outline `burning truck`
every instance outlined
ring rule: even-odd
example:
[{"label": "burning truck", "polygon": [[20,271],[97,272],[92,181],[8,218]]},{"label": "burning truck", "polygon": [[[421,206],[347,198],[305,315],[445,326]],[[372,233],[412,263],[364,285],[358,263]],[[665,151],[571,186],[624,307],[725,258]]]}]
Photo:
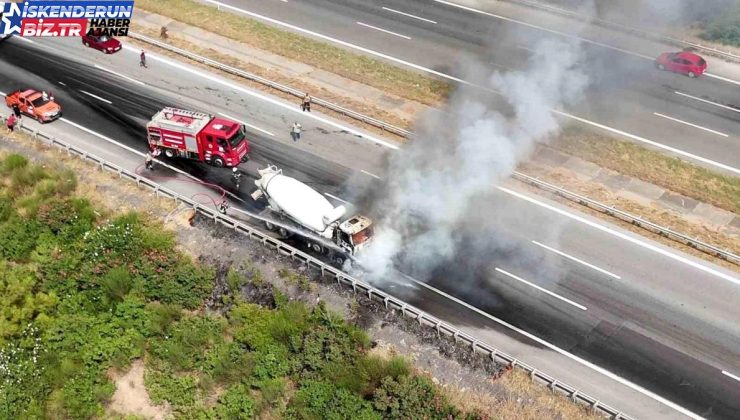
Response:
[{"label": "burning truck", "polygon": [[327,255],[338,265],[342,265],[348,256],[354,255],[369,243],[373,235],[373,225],[371,219],[362,215],[348,215],[348,209],[343,205],[335,207],[320,193],[294,178],[283,175],[281,169],[271,165],[259,171],[260,178],[254,182],[258,189],[251,195],[254,200],[266,199],[268,206],[266,211],[277,217],[274,223],[269,221],[265,222],[267,229],[277,231],[283,238],[298,234],[314,252]]}]

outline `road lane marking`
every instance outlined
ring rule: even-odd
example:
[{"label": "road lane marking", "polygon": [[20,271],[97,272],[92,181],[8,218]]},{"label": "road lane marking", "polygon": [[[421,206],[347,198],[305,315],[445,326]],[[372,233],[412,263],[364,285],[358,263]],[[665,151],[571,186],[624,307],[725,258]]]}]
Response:
[{"label": "road lane marking", "polygon": [[274,136],[274,134],[268,131],[253,125],[240,120],[239,119],[223,113],[219,112],[219,116],[220,115],[224,117],[238,122],[246,126],[266,134],[272,136]]},{"label": "road lane marking", "polygon": [[386,7],[382,7],[383,10],[385,10],[402,15],[416,19],[434,24],[437,24],[437,22],[432,20],[421,17],[411,14],[400,11]]},{"label": "road lane marking", "polygon": [[60,81],[57,83],[63,86],[65,86],[67,85],[63,82]]},{"label": "road lane marking", "polygon": [[462,5],[442,0],[434,0],[435,2],[449,6],[495,18],[546,32],[564,37],[578,40],[587,43],[610,49],[649,60],[654,60],[654,57],[650,57],[643,54],[627,50],[606,44],[559,31],[546,28],[514,19]]},{"label": "road lane marking", "polygon": [[34,44],[35,42],[28,38],[21,36],[15,36],[12,38],[17,39],[22,40],[22,41]]},{"label": "road lane marking", "polygon": [[342,199],[329,193],[326,192],[323,194],[329,197],[345,204],[351,205],[352,204],[347,201]]},{"label": "road lane marking", "polygon": [[99,100],[106,103],[111,104],[112,104],[112,102],[108,100],[96,95],[91,93],[84,90],[80,90],[80,92],[84,94]]},{"label": "road lane marking", "polygon": [[494,270],[506,276],[530,286],[560,300],[561,300],[582,310],[586,311],[588,309],[586,307],[562,296],[548,290],[542,287],[523,279],[523,278],[517,276],[497,267]]},{"label": "road lane marking", "polygon": [[653,115],[660,117],[676,122],[689,126],[699,129],[721,136],[725,137],[729,137],[729,135],[724,133],[720,132],[698,125],[691,123],[672,117],[659,113],[655,112],[654,111]]},{"label": "road lane marking", "polygon": [[727,376],[738,381],[740,381],[740,376],[735,375],[727,371],[723,370],[722,369],[722,374]]},{"label": "road lane marking", "polygon": [[608,271],[586,262],[582,260],[572,256],[534,240],[531,241],[531,242],[541,247],[564,257],[593,269],[616,279],[621,279],[621,277]]},{"label": "road lane marking", "polygon": [[699,263],[688,258],[671,252],[665,249],[642,240],[593,221],[581,216],[570,213],[562,209],[538,200],[532,197],[512,190],[502,186],[495,187],[501,191],[564,216],[592,227],[596,229],[644,248],[653,251],[676,261],[683,263],[706,273],[740,286],[740,280],[730,275]]},{"label": "road lane marking", "polygon": [[637,141],[652,145],[652,146],[666,150],[688,158],[709,164],[736,174],[740,174],[740,169],[706,158],[651,140],[611,127],[598,123],[558,110],[553,110],[553,112],[559,115],[579,121],[592,126],[624,136]]},{"label": "road lane marking", "polygon": [[371,177],[375,178],[380,180],[382,178],[379,176],[364,170],[361,170],[360,172]]},{"label": "road lane marking", "polygon": [[704,75],[713,78],[726,82],[731,83],[736,85],[740,85],[740,81],[738,81],[724,77],[720,76],[710,73],[704,73]]},{"label": "road lane marking", "polygon": [[125,79],[132,82],[142,85],[146,84],[140,81],[124,75],[120,73],[114,71],[101,66],[95,63],[94,67],[112,74]]},{"label": "road lane marking", "polygon": [[[322,123],[347,132],[353,135],[392,149],[398,149],[398,146],[344,125],[338,123],[326,118],[321,117],[313,113],[309,114],[302,112],[300,108],[277,99],[251,90],[237,83],[231,82],[214,75],[207,73],[177,62],[167,59],[156,54],[150,53],[149,56],[152,60],[160,62],[189,73],[220,84],[229,88],[259,99],[279,107],[301,115],[304,118],[310,118]],[[122,48],[134,52],[138,52],[138,49],[125,44]]]},{"label": "road lane marking", "polygon": [[674,91],[675,94],[696,100],[705,103],[709,104],[726,109],[732,111],[740,113],[740,109],[725,105],[698,97],[681,92],[677,91]]},{"label": "road lane marking", "polygon": [[584,366],[636,391],[661,403],[693,419],[699,420],[703,420],[702,417],[677,404],[634,383],[615,374],[610,371],[564,350],[530,333],[494,316],[478,308],[427,284],[406,276],[411,281],[483,316],[544,346]]},{"label": "road lane marking", "polygon": [[377,27],[357,21],[356,24],[382,32],[399,37],[409,40],[412,38],[398,33],[397,33]]}]

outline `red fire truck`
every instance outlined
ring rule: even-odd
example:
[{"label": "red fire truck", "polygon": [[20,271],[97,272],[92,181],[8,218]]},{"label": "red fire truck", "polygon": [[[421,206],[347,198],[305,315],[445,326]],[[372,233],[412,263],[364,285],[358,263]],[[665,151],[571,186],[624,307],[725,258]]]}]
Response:
[{"label": "red fire truck", "polygon": [[217,167],[232,167],[248,160],[249,146],[245,136],[245,128],[242,124],[227,119],[217,118],[209,114],[167,107],[157,113],[147,125],[148,142],[152,150],[158,149],[163,152],[169,157],[179,157],[202,161]]}]

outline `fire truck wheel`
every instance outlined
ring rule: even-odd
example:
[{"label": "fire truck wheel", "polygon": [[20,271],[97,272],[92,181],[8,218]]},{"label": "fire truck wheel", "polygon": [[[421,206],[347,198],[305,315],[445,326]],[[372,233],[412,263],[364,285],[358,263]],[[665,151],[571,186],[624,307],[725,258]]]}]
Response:
[{"label": "fire truck wheel", "polygon": [[321,254],[323,250],[321,246],[317,243],[313,242],[309,242],[309,248],[313,251],[319,254]]},{"label": "fire truck wheel", "polygon": [[225,162],[224,161],[221,157],[216,156],[212,161],[213,166],[220,168],[224,167],[225,166]]},{"label": "fire truck wheel", "polygon": [[286,229],[282,227],[281,226],[278,230],[278,232],[281,237],[281,238],[286,239],[292,236],[292,232],[291,232]]},{"label": "fire truck wheel", "polygon": [[265,225],[268,230],[270,231],[274,231],[275,229],[275,225],[272,223],[268,221],[265,221]]},{"label": "fire truck wheel", "polygon": [[345,260],[344,256],[340,255],[335,255],[333,259],[334,263],[341,267],[344,265]]},{"label": "fire truck wheel", "polygon": [[174,151],[173,151],[170,149],[165,149],[165,155],[169,158],[173,158],[175,156]]}]

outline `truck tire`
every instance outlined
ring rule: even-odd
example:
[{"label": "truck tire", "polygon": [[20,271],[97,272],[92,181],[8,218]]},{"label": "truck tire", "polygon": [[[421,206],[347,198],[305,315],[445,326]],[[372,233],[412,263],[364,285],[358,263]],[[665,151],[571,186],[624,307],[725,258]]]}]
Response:
[{"label": "truck tire", "polygon": [[336,254],[333,258],[333,262],[341,268],[344,264],[346,260],[346,259],[343,255],[339,254]]},{"label": "truck tire", "polygon": [[274,224],[268,221],[265,221],[265,227],[270,231],[274,231],[276,227]]},{"label": "truck tire", "polygon": [[283,227],[279,227],[277,230],[282,239],[286,239],[291,237],[293,233],[289,231]]},{"label": "truck tire", "polygon": [[315,242],[310,242],[309,240],[308,244],[309,248],[314,252],[318,254],[323,254],[323,247],[319,244]]},{"label": "truck tire", "polygon": [[212,165],[218,168],[222,168],[225,166],[225,162],[224,161],[221,157],[217,156],[212,159]]},{"label": "truck tire", "polygon": [[169,158],[173,158],[175,155],[174,151],[171,149],[165,149],[165,155]]}]

